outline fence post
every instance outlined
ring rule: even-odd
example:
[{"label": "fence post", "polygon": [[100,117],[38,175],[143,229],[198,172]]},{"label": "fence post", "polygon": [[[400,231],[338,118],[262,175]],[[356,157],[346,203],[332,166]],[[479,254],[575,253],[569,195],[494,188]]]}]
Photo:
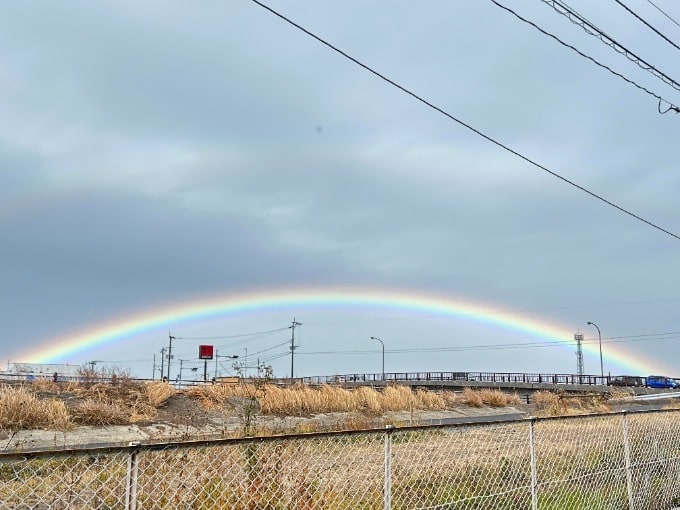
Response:
[{"label": "fence post", "polygon": [[[138,456],[139,450],[136,448],[132,448],[128,457],[126,479],[125,510],[136,510],[137,506],[137,492],[138,470]],[[128,445],[136,447],[139,443],[133,442]]]},{"label": "fence post", "polygon": [[631,453],[628,430],[628,419],[625,410],[622,414],[622,423],[624,446],[625,467],[626,471],[628,501],[630,510],[634,510],[634,506],[632,482],[632,474]]},{"label": "fence post", "polygon": [[531,486],[532,510],[537,510],[537,469],[535,445],[535,432],[534,430],[536,419],[535,417],[531,417],[529,421],[529,437],[530,455],[531,477]]},{"label": "fence post", "polygon": [[392,470],[391,463],[392,457],[391,453],[392,435],[395,429],[393,425],[387,425],[385,432],[385,443],[384,474],[384,486],[383,490],[384,500],[384,510],[391,510],[391,494],[392,478],[391,480]]}]

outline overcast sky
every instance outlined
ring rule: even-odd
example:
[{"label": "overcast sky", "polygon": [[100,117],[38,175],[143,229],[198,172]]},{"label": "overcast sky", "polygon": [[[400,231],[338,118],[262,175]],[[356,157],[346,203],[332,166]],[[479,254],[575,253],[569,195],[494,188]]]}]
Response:
[{"label": "overcast sky", "polygon": [[[0,295],[2,361],[32,361],[21,357],[55,341],[138,313],[208,298],[282,289],[362,288],[449,297],[523,315],[598,338],[588,321],[598,323],[604,340],[605,372],[633,371],[609,361],[610,348],[649,359],[644,369],[675,370],[680,350],[679,240],[634,219],[519,159],[377,78],[248,0],[221,2],[4,2],[0,8]],[[678,150],[680,114],[659,115],[656,99],[543,35],[487,0],[364,2],[345,0],[321,2],[271,2],[271,6],[376,70],[477,129],[583,187],[680,236]],[[148,378],[170,331],[179,337],[228,336],[288,327],[294,317],[302,323],[295,375],[380,371],[380,347],[370,336],[385,340],[387,371],[465,370],[576,372],[575,346],[424,352],[416,349],[536,342],[532,335],[467,319],[379,308],[309,306],[276,309],[160,325],[157,329],[63,358],[67,363],[99,362],[128,368]],[[502,1],[505,5],[661,97],[680,105],[680,94],[538,0]],[[613,2],[570,2],[571,6],[616,40],[672,78],[680,81],[680,52]],[[276,376],[290,373],[285,343],[291,330],[213,342],[222,352],[245,357],[245,350],[270,360]],[[679,46],[680,28],[645,0],[628,0],[627,5]],[[177,341],[174,363],[196,368],[196,340]],[[654,2],[678,22],[680,7],[668,0]],[[586,354],[586,373],[599,373],[599,358]]]}]

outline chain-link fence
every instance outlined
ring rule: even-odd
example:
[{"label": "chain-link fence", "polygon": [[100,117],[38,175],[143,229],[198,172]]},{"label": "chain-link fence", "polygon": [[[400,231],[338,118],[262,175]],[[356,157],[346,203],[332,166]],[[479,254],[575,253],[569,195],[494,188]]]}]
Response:
[{"label": "chain-link fence", "polygon": [[0,454],[0,509],[236,509],[240,510],[385,509],[669,509],[680,505],[680,411],[643,412],[443,426],[414,427],[273,437],[45,452]]}]

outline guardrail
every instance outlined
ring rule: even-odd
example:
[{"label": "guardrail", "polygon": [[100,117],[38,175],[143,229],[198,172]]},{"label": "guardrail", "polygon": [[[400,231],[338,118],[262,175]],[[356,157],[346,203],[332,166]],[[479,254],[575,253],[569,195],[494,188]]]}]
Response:
[{"label": "guardrail", "polygon": [[610,376],[564,374],[521,373],[502,372],[396,372],[384,374],[384,379],[382,373],[362,373],[307,377],[302,378],[303,383],[314,384],[363,383],[416,382],[451,382],[455,381],[466,382],[501,383],[546,384],[593,385],[608,385],[611,380]]},{"label": "guardrail", "polygon": [[[537,373],[497,372],[453,372],[437,371],[435,372],[400,372],[380,373],[357,373],[289,378],[277,378],[269,379],[271,383],[283,385],[300,382],[307,384],[330,384],[361,383],[381,385],[388,383],[415,383],[458,382],[520,384],[537,384],[607,386],[614,380],[615,376]],[[85,378],[79,376],[55,374],[40,374],[0,372],[0,381],[22,383],[41,380],[60,382],[95,382],[110,383],[125,379],[137,381],[150,381],[150,379],[125,377],[106,375],[102,376],[92,375]],[[169,382],[179,388],[195,385],[205,384],[205,381],[173,379]],[[258,381],[262,378],[229,378],[239,382]],[[224,378],[218,378],[217,382],[224,382]],[[639,380],[646,380],[640,376]],[[213,383],[212,379],[206,383]]]}]

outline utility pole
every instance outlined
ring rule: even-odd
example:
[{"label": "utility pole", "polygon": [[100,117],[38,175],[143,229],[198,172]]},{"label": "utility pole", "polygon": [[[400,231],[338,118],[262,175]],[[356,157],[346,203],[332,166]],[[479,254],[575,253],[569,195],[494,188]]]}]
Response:
[{"label": "utility pole", "polygon": [[170,371],[172,356],[172,340],[176,338],[170,334],[172,333],[170,332],[168,333],[169,341],[168,355],[167,370],[167,378],[169,382],[170,380]]},{"label": "utility pole", "polygon": [[156,361],[156,355],[154,352],[153,357],[152,374],[152,380],[155,380]]},{"label": "utility pole", "polygon": [[166,349],[167,348],[163,347],[160,352],[161,352],[161,365],[160,370],[161,376],[161,380],[163,380],[165,374],[164,370],[165,360],[165,353]]},{"label": "utility pole", "polygon": [[[215,379],[217,379],[218,371],[218,361],[219,357],[235,360],[240,358],[239,357],[238,355],[218,355],[216,350],[215,352],[215,358],[216,362],[215,367]],[[241,368],[242,364],[237,365],[236,361],[234,364],[233,368],[236,370],[241,370]],[[224,370],[224,365],[221,363],[219,363],[222,367]]]},{"label": "utility pole", "polygon": [[292,322],[291,328],[292,332],[290,349],[291,353],[291,382],[294,377],[294,352],[296,348],[295,343],[295,334],[294,334],[296,325],[301,327],[302,323],[296,322],[295,317]]}]

